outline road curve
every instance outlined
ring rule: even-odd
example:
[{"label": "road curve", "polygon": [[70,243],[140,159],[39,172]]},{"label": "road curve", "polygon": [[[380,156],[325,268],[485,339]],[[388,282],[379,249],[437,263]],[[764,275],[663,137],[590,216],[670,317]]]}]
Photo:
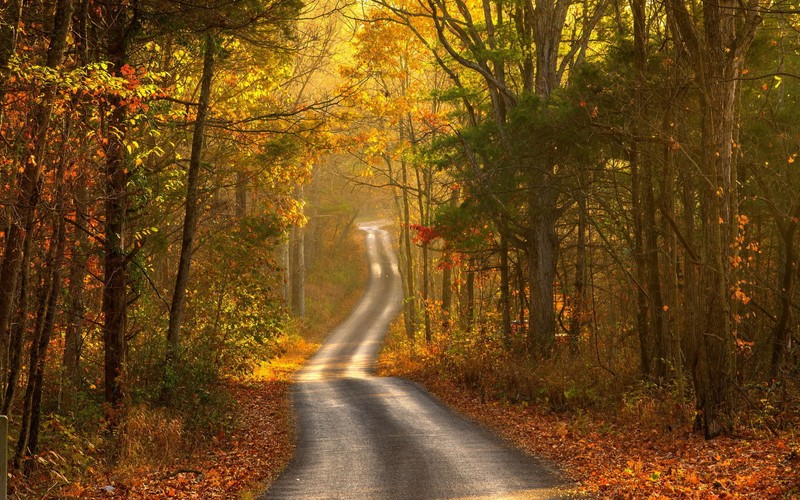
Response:
[{"label": "road curve", "polygon": [[397,261],[387,231],[373,225],[360,227],[365,231],[371,273],[367,288],[360,302],[347,320],[331,333],[326,342],[298,375],[293,394],[299,436],[295,458],[262,499],[410,499],[481,498],[563,498],[567,483],[543,464],[511,447],[478,425],[456,414],[413,383],[398,378],[379,378],[371,375],[371,370],[390,322],[401,306],[401,287]]}]

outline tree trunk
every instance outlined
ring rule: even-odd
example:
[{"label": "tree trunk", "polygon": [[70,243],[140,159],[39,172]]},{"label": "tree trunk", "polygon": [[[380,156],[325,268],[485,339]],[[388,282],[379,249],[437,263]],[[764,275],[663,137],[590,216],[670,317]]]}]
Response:
[{"label": "tree trunk", "polygon": [[216,43],[213,34],[207,34],[205,40],[205,52],[200,87],[198,110],[193,132],[191,153],[187,177],[187,190],[185,202],[185,215],[183,227],[179,262],[170,310],[164,373],[162,399],[168,403],[172,391],[175,365],[179,356],[180,346],[180,334],[185,308],[187,286],[189,278],[195,236],[199,212],[198,199],[205,127],[208,115],[215,60]]},{"label": "tree trunk", "polygon": [[[445,332],[449,330],[451,323],[453,297],[452,266],[452,254],[448,248],[447,243],[445,243],[445,248],[443,252],[443,258],[444,266],[442,274],[442,303],[443,321],[442,328]],[[459,201],[460,193],[459,189],[453,189],[449,203],[452,208],[457,208]]]},{"label": "tree trunk", "polygon": [[7,380],[2,408],[2,414],[9,415],[12,407],[22,366],[22,353],[28,322],[29,291],[31,278],[30,266],[33,237],[33,223],[29,228],[22,259],[22,265],[18,301],[16,305],[16,322],[12,325]]},{"label": "tree trunk", "polygon": [[[648,169],[642,168],[642,144],[634,139],[630,147],[631,187],[631,210],[633,217],[633,255],[636,266],[636,278],[638,282],[636,289],[636,324],[639,335],[639,359],[642,375],[649,380],[653,378],[655,342],[653,341],[652,304],[645,285],[648,277],[647,254],[645,236],[646,205],[645,201],[648,183],[646,178]],[[644,86],[647,67],[647,29],[646,4],[644,0],[631,0],[633,20],[634,65],[636,69],[636,77],[635,114],[632,121],[631,132],[634,137],[642,136],[642,131],[646,126]]]},{"label": "tree trunk", "polygon": [[660,272],[658,231],[655,214],[656,208],[652,162],[650,160],[642,162],[642,183],[643,199],[642,209],[644,214],[643,235],[646,284],[652,349],[651,365],[648,370],[651,379],[659,385],[666,383],[672,378],[670,373],[673,361],[671,356],[668,332],[668,314],[664,307]]},{"label": "tree trunk", "polygon": [[729,229],[735,226],[732,202],[733,172],[732,142],[734,131],[733,113],[737,86],[735,76],[739,72],[731,72],[725,81],[724,75],[713,75],[713,84],[706,86],[701,100],[702,124],[703,173],[707,182],[702,182],[700,192],[700,208],[702,244],[699,284],[702,298],[702,312],[696,334],[697,359],[695,378],[696,383],[695,392],[699,426],[707,439],[732,429],[731,415],[733,410],[732,392],[735,374],[734,355],[735,349],[730,300],[728,266],[728,246],[733,239]]},{"label": "tree trunk", "polygon": [[528,354],[549,357],[554,347],[555,339],[554,284],[558,252],[555,225],[557,215],[555,211],[555,194],[551,188],[531,189],[532,198],[530,202],[531,233],[528,238],[529,276],[530,295],[528,345]]},{"label": "tree trunk", "polygon": [[452,271],[449,252],[445,249],[443,256],[444,264],[442,272],[442,290],[441,294],[442,304],[442,329],[445,333],[449,330],[451,322],[452,300],[453,295],[452,290]]},{"label": "tree trunk", "polygon": [[432,342],[432,328],[431,323],[429,301],[430,301],[429,258],[429,245],[427,242],[423,242],[422,247],[422,259],[423,263],[422,276],[422,300],[424,320],[425,339],[427,343]]},{"label": "tree trunk", "polygon": [[638,282],[636,288],[637,301],[636,320],[640,349],[640,368],[642,376],[646,378],[651,378],[653,345],[649,319],[650,315],[649,310],[650,304],[645,287],[643,285],[646,281],[646,266],[643,231],[643,210],[641,200],[641,175],[639,167],[639,144],[633,142],[630,153],[631,183],[631,208],[633,219],[633,254],[636,267],[636,278]]},{"label": "tree trunk", "polygon": [[[64,377],[66,388],[64,401],[67,409],[73,409],[76,401],[75,397],[80,386],[81,378],[79,369],[85,308],[84,299],[86,268],[90,247],[89,241],[85,232],[79,228],[74,230],[74,243],[71,250],[67,312],[67,323],[64,335],[64,350],[63,355]],[[86,213],[88,198],[86,182],[86,174],[77,176],[75,188],[74,205],[75,220],[80,227],[87,227]]]},{"label": "tree trunk", "polygon": [[465,290],[466,296],[464,308],[465,308],[464,319],[464,330],[469,333],[471,333],[474,325],[475,307],[475,273],[474,269],[475,263],[475,259],[471,256],[468,261],[468,266],[466,284]]},{"label": "tree trunk", "polygon": [[291,274],[290,303],[292,314],[297,317],[301,317],[305,316],[305,281],[306,277],[305,248],[304,242],[305,238],[305,233],[303,228],[297,225],[293,225],[290,231],[290,264]]},{"label": "tree trunk", "polygon": [[778,320],[772,329],[772,349],[770,369],[770,374],[773,378],[778,375],[787,354],[792,348],[792,298],[794,294],[794,276],[797,265],[796,247],[794,241],[800,215],[800,204],[792,212],[792,217],[780,231],[780,268],[778,280],[779,304]]},{"label": "tree trunk", "polygon": [[570,343],[570,349],[573,354],[578,352],[581,334],[585,324],[588,311],[585,288],[587,272],[587,243],[586,239],[587,223],[585,172],[581,171],[579,175],[581,180],[580,191],[578,195],[578,218],[575,267],[574,293],[571,302],[572,307],[569,327]]},{"label": "tree trunk", "polygon": [[[37,320],[37,327],[31,344],[29,370],[19,437],[14,462],[15,466],[19,469],[25,457],[25,474],[29,473],[28,458],[34,456],[37,448],[41,409],[42,388],[46,354],[54,329],[55,317],[61,283],[61,268],[64,260],[65,236],[65,224],[63,214],[58,209],[51,247],[55,246],[48,260],[48,268],[41,295],[40,311]],[[59,187],[56,197],[59,206],[63,201],[63,187]],[[63,167],[59,175],[63,178]],[[58,183],[64,183],[62,178]]]},{"label": "tree trunk", "polygon": [[709,439],[732,429],[735,335],[731,312],[728,260],[732,255],[729,246],[738,232],[736,180],[736,161],[733,149],[736,136],[736,105],[741,72],[745,57],[762,17],[762,5],[756,4],[744,10],[735,0],[702,3],[702,24],[698,25],[684,2],[671,0],[667,8],[676,45],[687,54],[692,63],[700,98],[701,132],[700,184],[699,189],[702,246],[698,282],[701,311],[690,344],[694,348],[692,369],[697,411],[696,427]]},{"label": "tree trunk", "polygon": [[405,266],[404,293],[404,320],[407,337],[413,343],[415,338],[417,317],[416,306],[416,290],[414,273],[415,273],[411,239],[409,195],[405,188],[408,184],[407,167],[405,160],[401,160],[401,177],[402,185],[401,189],[402,202],[403,232],[402,236],[403,248],[403,258]]},{"label": "tree trunk", "polygon": [[284,271],[284,280],[282,288],[283,301],[290,313],[291,311],[291,300],[292,278],[290,242],[291,238],[291,228],[285,236],[285,242],[281,244],[280,249],[281,254],[280,257]]},{"label": "tree trunk", "polygon": [[[528,338],[528,353],[546,357],[551,354],[555,341],[554,282],[558,257],[558,244],[555,227],[558,217],[556,208],[557,194],[554,184],[554,163],[549,155],[531,167],[534,173],[529,186],[529,214],[530,232],[528,239],[530,302],[530,314]],[[558,78],[558,57],[562,34],[570,1],[562,0],[545,0],[536,3],[533,13],[534,28],[533,33],[536,49],[535,91],[546,111],[551,94],[561,85]]]},{"label": "tree trunk", "polygon": [[502,324],[501,329],[506,346],[510,346],[511,338],[511,306],[510,293],[509,262],[508,255],[509,251],[507,238],[501,232],[500,237],[500,246],[499,250],[500,258],[500,300],[499,304],[501,311]]},{"label": "tree trunk", "polygon": [[[102,298],[104,361],[104,391],[106,424],[111,431],[119,424],[124,407],[126,339],[128,300],[127,288],[129,256],[127,246],[129,195],[128,191],[129,165],[124,142],[127,135],[127,110],[122,97],[113,95],[108,98],[108,105],[106,117],[104,153],[106,158],[105,168],[104,239],[104,270]],[[106,56],[117,76],[121,76],[120,70],[128,62],[130,41],[137,21],[135,13],[130,11],[127,2],[106,4],[103,16],[110,24],[106,29]]]},{"label": "tree trunk", "polygon": [[[678,237],[671,221],[676,221],[676,174],[677,170],[676,153],[679,143],[676,137],[679,130],[674,111],[679,109],[683,102],[682,95],[685,89],[681,88],[674,93],[661,122],[662,133],[671,139],[662,148],[663,160],[660,184],[660,192],[659,209],[662,213],[660,231],[662,239],[661,250],[665,264],[662,273],[662,295],[664,312],[662,318],[664,334],[670,361],[668,376],[670,380],[677,380],[680,385],[684,384],[679,328],[676,319],[680,313],[680,303],[678,277],[679,264],[678,251]],[[669,88],[677,88],[676,65],[670,65]]]}]

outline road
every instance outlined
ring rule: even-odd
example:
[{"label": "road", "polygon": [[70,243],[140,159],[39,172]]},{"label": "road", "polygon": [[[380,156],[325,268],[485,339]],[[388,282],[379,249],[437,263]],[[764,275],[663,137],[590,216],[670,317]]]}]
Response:
[{"label": "road", "polygon": [[456,414],[415,384],[401,379],[372,377],[371,370],[390,322],[398,312],[401,301],[401,287],[397,261],[388,233],[376,225],[364,226],[371,272],[364,296],[347,320],[331,333],[326,342],[298,375],[293,394],[299,436],[295,458],[262,499],[302,498],[307,499],[433,499],[456,498],[563,498],[568,484],[544,464],[513,448],[475,423]]}]

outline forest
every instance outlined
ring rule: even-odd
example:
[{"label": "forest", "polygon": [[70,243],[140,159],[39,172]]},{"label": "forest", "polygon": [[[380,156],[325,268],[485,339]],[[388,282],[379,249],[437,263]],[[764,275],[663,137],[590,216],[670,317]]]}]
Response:
[{"label": "forest", "polygon": [[[800,9],[786,0],[374,0],[367,2],[280,0],[2,0],[0,12],[0,413],[10,416],[10,471],[18,495],[43,496],[35,480],[68,496],[87,468],[112,472],[152,445],[130,438],[139,421],[160,421],[177,436],[171,456],[190,456],[229,438],[242,385],[296,355],[302,361],[357,296],[366,271],[351,256],[360,251],[357,219],[386,218],[395,234],[404,299],[378,371],[410,377],[491,405],[536,406],[578,422],[617,414],[662,436],[685,431],[701,441],[740,438],[782,461],[769,478],[736,476],[756,493],[790,497],[799,493],[800,354],[798,236],[800,214]],[[626,469],[655,485],[660,477],[636,461]]]}]

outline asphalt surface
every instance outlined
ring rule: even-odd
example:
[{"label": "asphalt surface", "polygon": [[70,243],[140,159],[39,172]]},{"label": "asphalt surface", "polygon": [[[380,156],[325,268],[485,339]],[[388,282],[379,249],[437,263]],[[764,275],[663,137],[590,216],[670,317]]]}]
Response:
[{"label": "asphalt surface", "polygon": [[411,499],[482,498],[566,498],[569,484],[552,469],[507,444],[475,423],[456,414],[415,384],[401,379],[373,377],[371,371],[389,324],[400,308],[402,295],[397,260],[387,232],[374,225],[364,227],[371,273],[365,294],[349,318],[332,333],[316,355],[298,375],[293,394],[299,436],[295,458],[262,499],[300,498],[305,499]]}]

